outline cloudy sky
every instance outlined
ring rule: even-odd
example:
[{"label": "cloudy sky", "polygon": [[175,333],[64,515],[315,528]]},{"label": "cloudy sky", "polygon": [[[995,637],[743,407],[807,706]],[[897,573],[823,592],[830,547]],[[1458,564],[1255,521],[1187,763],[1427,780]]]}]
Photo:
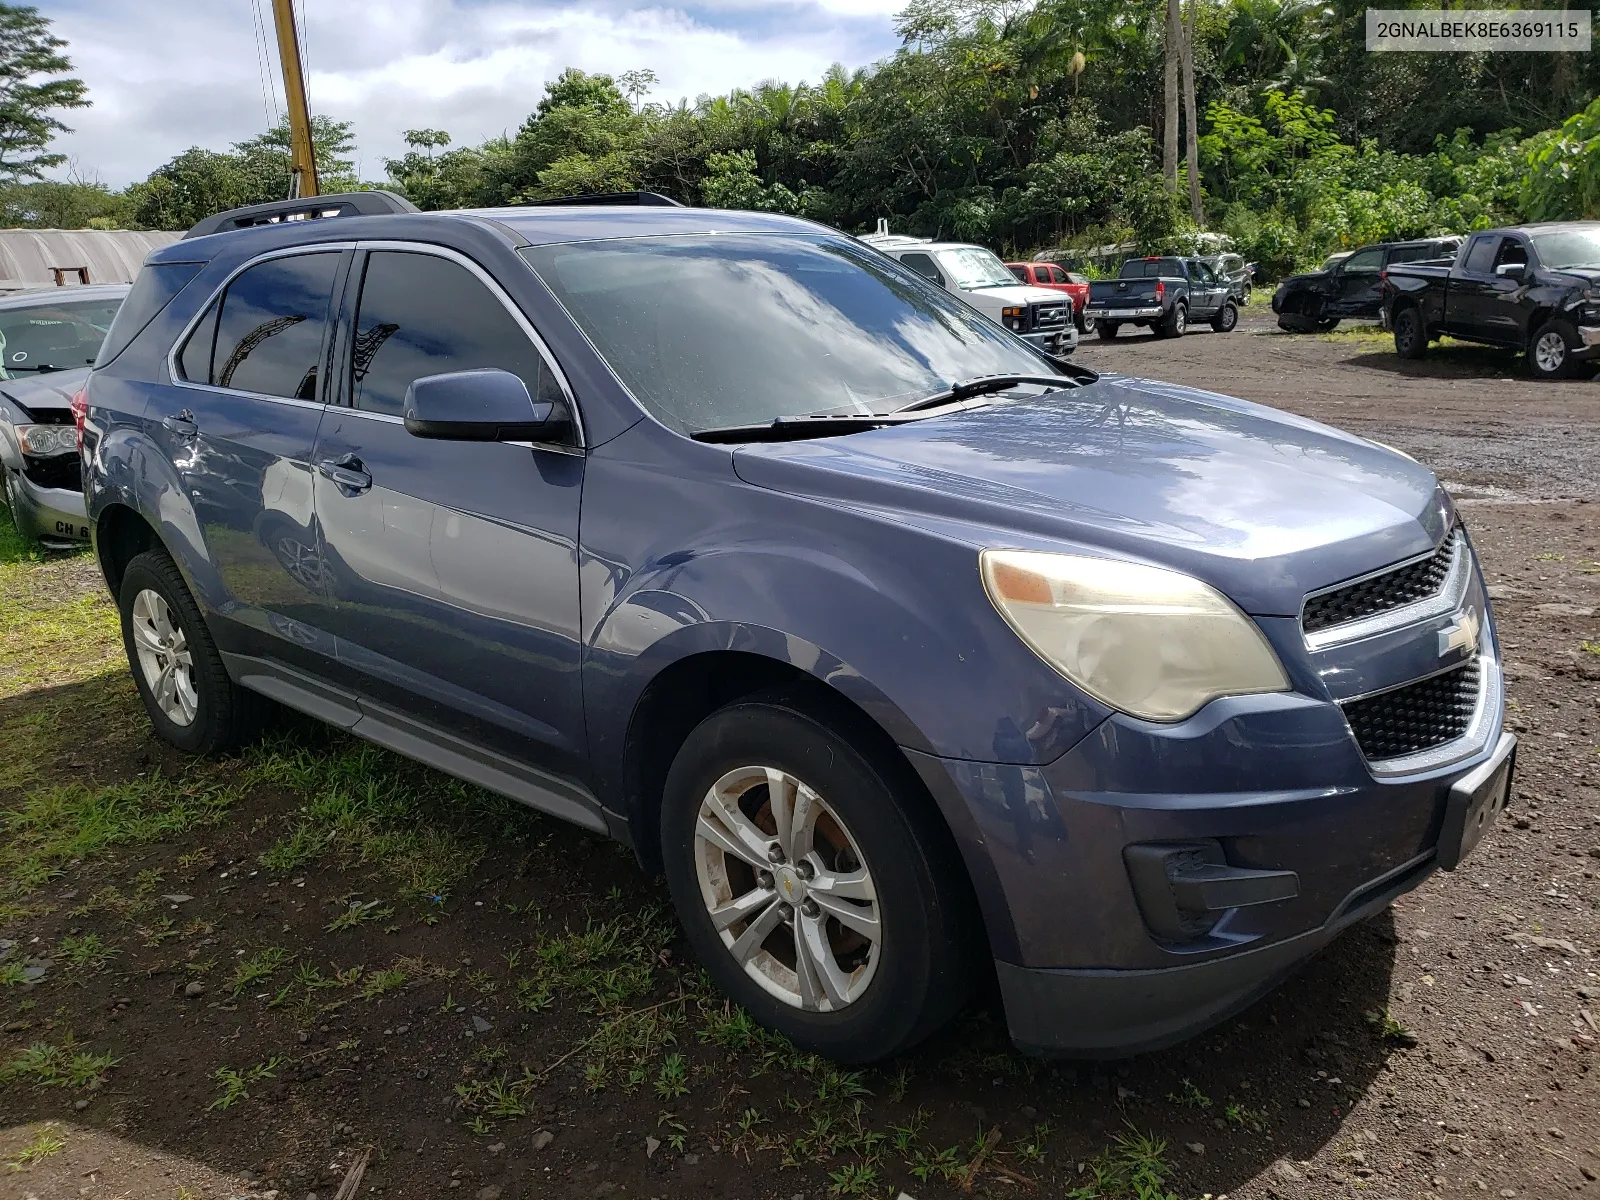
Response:
[{"label": "cloudy sky", "polygon": [[[445,128],[458,143],[472,144],[517,127],[541,96],[543,83],[569,65],[614,75],[633,68],[651,68],[662,80],[650,99],[671,102],[769,79],[815,79],[833,61],[863,66],[894,50],[892,19],[905,0],[700,0],[677,6],[666,0],[296,0],[302,10],[312,110],[354,122],[363,178],[382,178],[382,160],[404,150],[399,130],[418,127]],[[94,107],[67,115],[74,132],[57,141],[79,175],[122,187],[193,145],[222,150],[268,124],[257,22],[258,8],[273,52],[270,78],[277,107],[283,105],[268,0],[33,0],[69,42],[75,73],[87,82]]]}]

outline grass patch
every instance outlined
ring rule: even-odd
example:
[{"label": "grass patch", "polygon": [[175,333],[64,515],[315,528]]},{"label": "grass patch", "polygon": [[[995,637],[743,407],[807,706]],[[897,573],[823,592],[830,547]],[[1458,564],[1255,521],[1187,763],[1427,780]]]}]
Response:
[{"label": "grass patch", "polygon": [[28,1083],[36,1087],[57,1086],[67,1088],[97,1087],[104,1083],[108,1072],[120,1061],[109,1053],[99,1055],[76,1049],[70,1041],[65,1047],[41,1042],[19,1051],[7,1062],[0,1064],[0,1085]]},{"label": "grass patch", "polygon": [[275,1078],[276,1069],[284,1063],[281,1058],[273,1057],[268,1060],[242,1070],[225,1067],[218,1068],[213,1074],[213,1078],[219,1085],[219,1094],[207,1107],[207,1111],[225,1110],[242,1100],[249,1098],[249,1087],[264,1080]]},{"label": "grass patch", "polygon": [[6,1164],[11,1170],[20,1171],[56,1154],[66,1146],[66,1141],[54,1123],[47,1123],[38,1129],[31,1140],[22,1147],[15,1157],[7,1160]]},{"label": "grass patch", "polygon": [[104,943],[97,934],[90,933],[78,936],[69,935],[62,938],[55,954],[73,967],[94,969],[103,966],[120,953],[117,949]]},{"label": "grass patch", "polygon": [[96,789],[73,783],[28,793],[16,807],[0,810],[0,898],[23,895],[60,874],[69,862],[90,858],[111,848],[171,839],[196,828],[221,822],[237,799],[240,791],[215,782],[201,769],[175,780],[163,777],[139,778]]},{"label": "grass patch", "polygon": [[267,979],[293,958],[292,952],[280,947],[268,947],[244,957],[236,966],[229,983],[232,995],[237,996],[249,986]]},{"label": "grass patch", "polygon": [[293,827],[260,857],[262,865],[280,874],[296,871],[327,857],[347,867],[364,867],[395,888],[402,899],[425,905],[435,918],[452,890],[477,867],[492,842],[520,841],[538,826],[539,819],[520,805],[351,738],[330,734],[323,745],[305,745],[305,739],[275,738],[254,749],[246,758],[244,777],[247,783],[276,785],[307,799]]},{"label": "grass patch", "polygon": [[1131,1132],[1116,1137],[1113,1144],[1086,1165],[1092,1182],[1067,1192],[1065,1200],[1177,1200],[1176,1195],[1165,1188],[1165,1182],[1173,1172],[1165,1158],[1166,1144],[1152,1136]]}]

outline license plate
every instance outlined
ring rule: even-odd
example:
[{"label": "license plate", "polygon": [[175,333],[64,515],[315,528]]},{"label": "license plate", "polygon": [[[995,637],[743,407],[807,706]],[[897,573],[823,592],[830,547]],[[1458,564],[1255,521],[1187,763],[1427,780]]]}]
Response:
[{"label": "license plate", "polygon": [[1515,761],[1516,738],[1504,733],[1494,755],[1488,761],[1455,783],[1450,791],[1438,848],[1438,863],[1442,870],[1454,870],[1471,854],[1509,802]]},{"label": "license plate", "polygon": [[1137,315],[1137,310],[1131,309],[1116,309],[1107,311],[1106,315],[1113,318],[1120,317],[1132,317]]}]

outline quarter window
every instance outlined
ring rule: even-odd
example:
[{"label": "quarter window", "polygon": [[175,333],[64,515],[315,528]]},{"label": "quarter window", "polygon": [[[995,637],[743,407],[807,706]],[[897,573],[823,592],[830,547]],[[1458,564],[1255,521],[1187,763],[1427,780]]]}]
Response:
[{"label": "quarter window", "polygon": [[563,396],[554,375],[525,331],[495,295],[468,268],[436,255],[399,251],[378,251],[369,255],[362,283],[351,368],[352,393],[356,407],[367,411],[399,415],[409,384],[421,377],[471,369],[498,368],[519,376],[535,399],[562,401]]},{"label": "quarter window", "polygon": [[273,258],[245,270],[230,283],[222,299],[197,326],[179,356],[185,379],[227,389],[301,400],[317,400],[333,289],[341,255],[336,250]]}]

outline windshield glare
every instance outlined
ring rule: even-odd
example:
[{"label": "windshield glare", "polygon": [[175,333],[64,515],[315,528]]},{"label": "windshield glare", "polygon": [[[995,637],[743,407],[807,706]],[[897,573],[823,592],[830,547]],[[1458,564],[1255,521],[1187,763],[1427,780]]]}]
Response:
[{"label": "windshield glare", "polygon": [[940,251],[938,257],[941,264],[953,277],[958,287],[968,289],[996,286],[1014,286],[1017,281],[999,258],[990,251],[976,247],[959,247]]},{"label": "windshield glare", "polygon": [[1562,231],[1536,234],[1530,237],[1541,264],[1548,268],[1557,270],[1582,266],[1600,266],[1600,231],[1582,230],[1566,230]]},{"label": "windshield glare", "polygon": [[49,303],[0,311],[0,379],[52,369],[60,370],[79,368],[92,364],[121,303],[120,297],[107,300]]},{"label": "windshield glare", "polygon": [[664,424],[683,432],[769,423],[782,416],[885,412],[976,375],[1053,372],[1047,361],[984,316],[869,247],[837,235],[717,234],[636,238],[530,247],[520,251],[633,395]]}]

